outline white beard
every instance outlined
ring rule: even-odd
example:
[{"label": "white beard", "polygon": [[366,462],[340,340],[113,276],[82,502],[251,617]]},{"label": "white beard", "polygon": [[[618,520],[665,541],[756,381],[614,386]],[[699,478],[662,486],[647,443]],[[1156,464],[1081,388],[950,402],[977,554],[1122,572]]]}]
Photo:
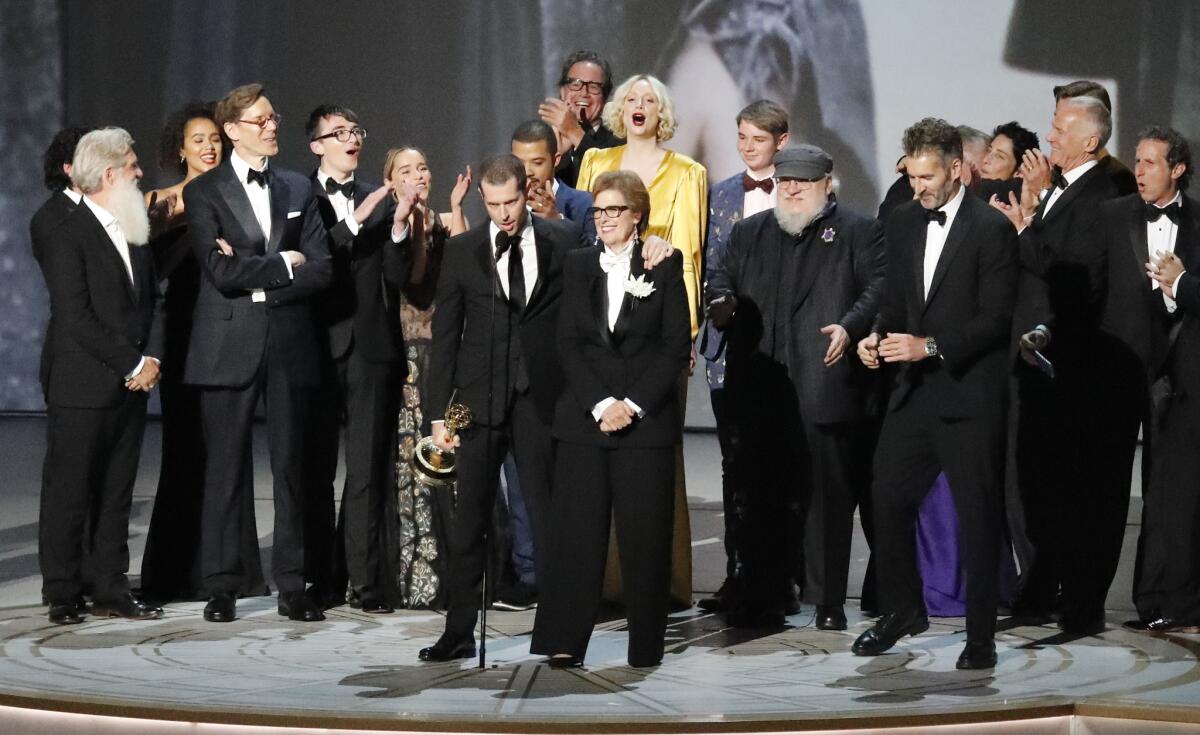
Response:
[{"label": "white beard", "polygon": [[110,196],[108,204],[116,218],[123,234],[130,245],[144,245],[149,241],[150,224],[143,197],[136,181],[131,179],[118,183]]},{"label": "white beard", "polygon": [[799,236],[803,231],[815,218],[818,213],[811,213],[803,211],[788,211],[784,209],[777,203],[774,210],[777,221],[780,227],[791,236]]}]

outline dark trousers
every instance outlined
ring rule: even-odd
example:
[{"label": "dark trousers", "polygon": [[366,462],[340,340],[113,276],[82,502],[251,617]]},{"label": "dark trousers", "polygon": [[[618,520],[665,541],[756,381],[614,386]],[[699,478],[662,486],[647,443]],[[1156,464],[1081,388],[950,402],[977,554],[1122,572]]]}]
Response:
[{"label": "dark trousers", "polygon": [[[398,370],[395,364],[364,361],[356,349],[326,366],[321,387],[314,395],[305,446],[305,531],[307,578],[323,590],[337,594],[344,592],[343,567],[353,588],[360,593],[389,586],[389,582],[381,578],[380,528],[389,481],[395,423]],[[340,439],[344,436],[346,474],[339,523],[335,523],[335,481]],[[344,556],[344,565],[337,557],[338,548]],[[341,544],[336,542],[340,524]]]},{"label": "dark trousers", "polygon": [[532,400],[518,393],[509,412],[508,422],[498,426],[475,426],[461,432],[461,446],[456,450],[457,502],[454,520],[448,534],[449,569],[446,632],[451,635],[464,637],[472,634],[480,602],[480,586],[486,565],[487,543],[498,486],[499,471],[504,458],[510,450],[514,455],[533,531],[536,577],[542,579],[546,550],[546,523],[549,516],[551,473],[553,462],[550,428],[538,417]]},{"label": "dark trousers", "polygon": [[633,666],[655,665],[662,659],[669,598],[675,452],[673,447],[607,449],[561,442],[557,447],[549,564],[536,617],[531,652],[549,655],[566,653],[583,659],[598,614],[609,538],[610,518],[615,525],[622,575],[629,632],[628,661]]},{"label": "dark trousers", "polygon": [[265,357],[254,380],[244,388],[204,388],[200,397],[207,452],[201,538],[202,551],[201,568],[208,594],[220,592],[234,595],[241,586],[245,572],[239,545],[243,532],[244,515],[241,511],[247,494],[253,494],[252,429],[255,409],[261,396],[264,401],[272,478],[274,513],[272,564],[274,578],[280,593],[301,592],[305,587],[304,567],[303,484],[302,450],[306,409],[310,389],[293,386],[282,367],[271,366]]},{"label": "dark trousers", "polygon": [[1137,390],[1140,374],[1126,381],[1119,363],[1097,357],[1092,365],[1077,365],[1064,359],[1055,364],[1059,371],[1053,381],[1023,368],[1017,435],[1017,468],[1027,535],[1034,549],[1034,560],[1024,580],[1015,610],[1028,614],[1046,614],[1055,609],[1056,594],[1061,589],[1059,608],[1065,619],[1085,623],[1103,617],[1105,600],[1119,562],[1127,518],[1132,470],[1145,393]]},{"label": "dark trousers", "polygon": [[805,578],[804,583],[805,598],[819,605],[841,606],[845,603],[856,498],[852,469],[855,458],[851,424],[816,425],[807,423],[803,427],[807,457],[808,503],[805,510],[804,537]]},{"label": "dark trousers", "polygon": [[724,534],[724,547],[726,555],[726,580],[732,580],[736,575],[739,564],[738,553],[739,543],[738,539],[745,510],[740,504],[731,469],[736,449],[736,433],[731,425],[733,420],[730,408],[726,406],[727,400],[726,391],[722,388],[710,390],[710,399],[716,425],[716,431],[721,453],[721,479]]},{"label": "dark trousers", "polygon": [[959,516],[960,537],[964,546],[968,584],[967,631],[968,640],[991,640],[995,633],[997,596],[996,581],[1002,522],[1002,418],[941,419],[923,405],[923,396],[918,388],[901,407],[886,415],[876,452],[873,493],[877,571],[881,613],[924,610],[921,579],[917,565],[915,524],[920,505],[940,472],[946,472]]},{"label": "dark trousers", "polygon": [[113,408],[71,408],[52,405],[48,407],[47,442],[39,516],[39,561],[43,582],[43,595],[51,604],[72,602],[84,591],[84,558],[87,553],[92,596],[97,601],[109,601],[128,592],[128,531],[132,494],[145,426],[146,393],[130,392]]}]

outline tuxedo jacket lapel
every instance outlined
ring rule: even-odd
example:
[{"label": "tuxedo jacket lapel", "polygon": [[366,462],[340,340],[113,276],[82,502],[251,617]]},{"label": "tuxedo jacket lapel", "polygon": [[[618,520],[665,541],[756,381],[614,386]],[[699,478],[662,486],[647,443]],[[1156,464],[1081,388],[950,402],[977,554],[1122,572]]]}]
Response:
[{"label": "tuxedo jacket lapel", "polygon": [[533,218],[533,224],[535,247],[538,269],[536,281],[529,292],[526,301],[526,307],[522,315],[530,314],[538,299],[544,294],[548,273],[551,263],[553,244],[541,229],[538,219]]},{"label": "tuxedo jacket lapel", "polygon": [[271,232],[269,241],[267,245],[267,252],[273,253],[278,251],[282,239],[282,235],[286,225],[288,212],[289,190],[287,183],[276,174],[269,178],[270,183],[268,188],[269,192],[271,219]]},{"label": "tuxedo jacket lapel", "polygon": [[1099,163],[1087,171],[1065,189],[1055,202],[1049,213],[1045,212],[1045,205],[1049,201],[1053,188],[1047,195],[1039,207],[1039,220],[1046,220],[1055,217],[1057,213],[1065,210],[1071,201],[1078,197],[1091,180],[1102,173]]},{"label": "tuxedo jacket lapel", "polygon": [[249,199],[231,164],[227,161],[224,165],[224,172],[218,185],[224,199],[242,230],[255,250],[261,252],[261,248],[265,245],[265,237],[255,215]]},{"label": "tuxedo jacket lapel", "polygon": [[608,324],[608,306],[607,275],[600,266],[597,252],[590,265],[589,292],[590,302],[596,328],[602,342],[613,350],[617,350],[617,346]]},{"label": "tuxedo jacket lapel", "polygon": [[490,228],[486,224],[480,227],[480,240],[476,245],[476,255],[478,264],[482,271],[482,277],[492,285],[493,298],[499,299],[507,309],[508,304],[499,277],[492,244],[489,237]]},{"label": "tuxedo jacket lapel", "polygon": [[135,246],[129,244],[131,268],[127,270],[124,262],[102,224],[93,216],[92,246],[97,249],[103,262],[110,272],[113,278],[117,278],[123,284],[125,292],[132,303],[137,304],[137,293],[129,270],[133,272],[132,278],[137,278],[137,260],[134,252]]},{"label": "tuxedo jacket lapel", "polygon": [[[617,344],[621,343],[628,331],[632,317],[637,308],[638,300],[630,292],[624,291],[621,309],[613,329],[613,336]],[[630,263],[630,277],[636,279],[646,274],[642,253],[642,244],[639,239],[633,247]]]}]

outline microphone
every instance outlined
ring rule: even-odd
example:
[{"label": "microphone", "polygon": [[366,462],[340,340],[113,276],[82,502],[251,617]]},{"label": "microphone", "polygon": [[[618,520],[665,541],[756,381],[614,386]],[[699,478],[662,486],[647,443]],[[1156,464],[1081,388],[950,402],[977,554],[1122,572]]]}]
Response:
[{"label": "microphone", "polygon": [[495,238],[495,261],[498,262],[505,252],[507,252],[511,244],[511,237],[505,230],[499,230]]}]

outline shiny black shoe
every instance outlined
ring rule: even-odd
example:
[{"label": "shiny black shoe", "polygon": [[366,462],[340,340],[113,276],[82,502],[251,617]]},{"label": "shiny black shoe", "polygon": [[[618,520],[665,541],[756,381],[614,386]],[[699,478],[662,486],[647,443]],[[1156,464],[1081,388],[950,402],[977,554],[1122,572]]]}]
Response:
[{"label": "shiny black shoe", "polygon": [[277,613],[291,620],[305,622],[315,622],[324,620],[325,616],[318,605],[310,598],[306,592],[294,592],[280,593],[277,605]]},{"label": "shiny black shoe", "polygon": [[445,662],[457,659],[472,658],[477,654],[474,637],[470,635],[463,637],[453,636],[445,632],[436,643],[419,651],[418,657],[421,661],[434,662]]},{"label": "shiny black shoe", "polygon": [[1172,632],[1194,627],[1194,625],[1169,617],[1160,617],[1146,623],[1144,629],[1149,632]]},{"label": "shiny black shoe", "polygon": [[839,605],[818,605],[816,609],[815,627],[820,630],[841,631],[847,629],[847,619],[843,607]]},{"label": "shiny black shoe", "polygon": [[86,614],[86,606],[81,605],[76,601],[62,603],[54,603],[49,605],[48,615],[48,619],[50,623],[58,625],[68,625],[82,623]]},{"label": "shiny black shoe", "polygon": [[928,629],[929,623],[926,614],[922,611],[897,612],[884,614],[873,626],[858,637],[851,649],[856,656],[872,656],[882,654],[893,646],[904,635],[916,635]]},{"label": "shiny black shoe", "polygon": [[545,662],[551,669],[583,668],[583,660],[574,656],[568,655],[557,655],[549,657]]},{"label": "shiny black shoe", "polygon": [[209,622],[219,623],[232,622],[236,617],[236,604],[234,596],[229,593],[217,592],[211,596],[203,611],[203,619]]},{"label": "shiny black shoe", "polygon": [[129,592],[111,600],[98,600],[94,601],[91,612],[95,617],[122,618],[133,620],[148,620],[161,618],[163,613],[161,608],[151,605]]},{"label": "shiny black shoe", "polygon": [[361,597],[357,605],[364,613],[373,614],[389,614],[394,613],[394,607],[382,597],[370,592],[366,592]]},{"label": "shiny black shoe", "polygon": [[994,640],[980,641],[972,641],[968,640],[956,663],[956,668],[960,670],[992,669],[996,667],[997,657]]},{"label": "shiny black shoe", "polygon": [[1148,631],[1151,623],[1157,621],[1157,619],[1151,620],[1135,619],[1122,622],[1122,627],[1130,630],[1139,631]]}]

